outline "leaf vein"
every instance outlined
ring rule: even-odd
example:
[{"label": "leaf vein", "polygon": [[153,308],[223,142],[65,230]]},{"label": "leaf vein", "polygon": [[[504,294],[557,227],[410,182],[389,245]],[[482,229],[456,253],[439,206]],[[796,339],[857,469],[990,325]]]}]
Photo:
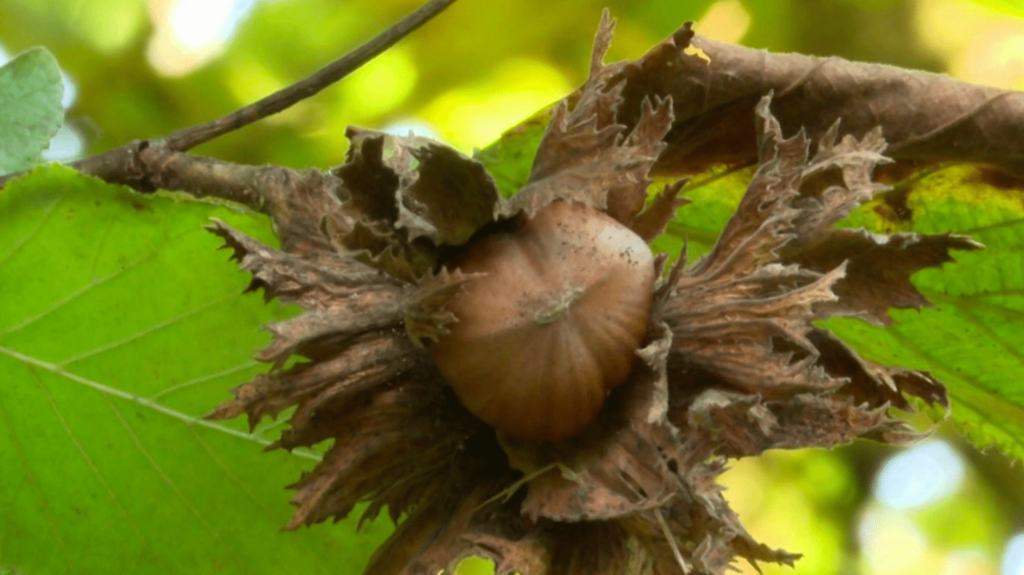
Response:
[{"label": "leaf vein", "polygon": [[1013,219],[1007,220],[993,224],[960,230],[957,233],[973,235],[1009,227],[1012,227],[1024,224],[1024,218],[1017,218]]},{"label": "leaf vein", "polygon": [[919,287],[919,291],[930,300],[950,305],[962,309],[975,309],[993,312],[1020,319],[1024,319],[1024,310],[1017,309],[1009,306],[981,301],[979,298],[989,294],[964,294],[953,297],[937,291]]},{"label": "leaf vein", "polygon": [[168,486],[172,492],[186,507],[192,513],[207,532],[217,540],[221,545],[225,544],[219,535],[206,521],[187,497],[183,494],[155,460],[148,452],[143,444],[128,422],[109,398],[105,397],[106,402],[125,429],[127,433],[141,453],[155,471]]},{"label": "leaf vein", "polygon": [[90,265],[90,278],[94,284],[96,280],[96,269],[97,269],[100,257],[103,253],[107,239],[114,227],[115,220],[114,218],[110,218],[100,238]]},{"label": "leaf vein", "polygon": [[[39,368],[95,390],[107,396],[112,396],[138,404],[183,422],[189,425],[196,425],[212,429],[236,437],[257,443],[267,447],[271,442],[253,435],[210,421],[178,411],[153,400],[115,388],[103,384],[66,370],[61,366],[28,356],[17,351],[4,346],[0,346],[0,354],[6,355],[27,365]],[[294,455],[318,461],[322,458],[309,450],[292,450]]]},{"label": "leaf vein", "polygon": [[[75,569],[71,554],[57,526],[46,499],[40,487],[26,455],[16,436],[14,427],[10,420],[2,402],[0,402],[0,417],[4,422],[13,447],[22,464],[25,475],[37,498],[48,523],[63,553],[68,565],[69,572],[73,573]],[[30,366],[25,367],[31,371]]]},{"label": "leaf vein", "polygon": [[138,536],[145,541],[138,527],[122,505],[102,475],[97,467],[73,433],[55,401],[34,367],[27,367],[34,380],[66,432],[69,438],[98,481],[106,491],[115,505]]},{"label": "leaf vein", "polygon": [[149,400],[155,400],[189,387],[196,385],[225,376],[233,374],[259,365],[257,362],[251,361],[196,378],[168,387],[149,396]]},{"label": "leaf vein", "polygon": [[1024,353],[1014,347],[1008,342],[997,332],[975,315],[971,310],[965,308],[960,311],[973,325],[998,344],[1009,354],[1024,366]]},{"label": "leaf vein", "polygon": [[[920,357],[930,365],[939,367],[951,373],[957,373],[975,392],[983,394],[991,394],[988,390],[972,377],[969,373],[957,372],[944,362],[928,351],[920,347],[910,338],[900,333],[896,330],[889,330],[894,339],[900,342],[904,348]],[[970,425],[961,420],[959,422],[955,416],[955,404],[960,403],[975,412],[979,418],[1003,432],[1008,443],[1015,445],[1024,453],[1024,439],[999,420],[986,415],[986,411],[982,409],[974,402],[967,398],[955,388],[951,388],[950,392],[955,400],[952,410],[954,422],[961,425]],[[998,397],[997,401],[1010,406],[1016,411],[1021,411],[1021,407]]]},{"label": "leaf vein", "polygon": [[[220,458],[216,453],[201,437],[193,428],[189,428],[196,441],[207,453],[216,466],[218,466],[242,492],[246,495],[265,516],[273,522],[277,522],[278,519],[249,488]],[[298,540],[300,546],[309,552],[309,557],[313,558],[323,567],[326,572],[330,571],[324,563],[320,554],[313,552],[309,547],[304,538]]]},{"label": "leaf vein", "polygon": [[33,228],[27,235],[15,242],[6,255],[0,259],[0,268],[23,246],[34,238],[49,219],[55,211],[57,206],[65,199],[66,195],[60,195],[53,203],[48,206]]},{"label": "leaf vein", "polygon": [[25,319],[21,322],[0,332],[0,336],[5,336],[20,330],[44,318],[88,292],[94,288],[118,277],[140,265],[151,260],[166,246],[172,241],[186,235],[187,232],[173,236],[168,240],[142,257],[127,264],[123,267],[101,278],[95,278],[95,260],[90,274],[93,279],[88,283],[66,296],[38,314]]},{"label": "leaf vein", "polygon": [[197,314],[225,301],[238,296],[240,292],[234,292],[203,304],[195,308],[174,317],[141,330],[131,335],[67,358],[58,363],[62,366],[66,366],[90,357],[121,346],[156,332]]}]

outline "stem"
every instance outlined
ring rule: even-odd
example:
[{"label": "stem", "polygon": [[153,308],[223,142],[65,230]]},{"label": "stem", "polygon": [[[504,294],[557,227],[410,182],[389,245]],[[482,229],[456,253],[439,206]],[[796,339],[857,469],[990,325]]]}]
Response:
[{"label": "stem", "polygon": [[207,122],[179,130],[164,138],[166,146],[175,151],[186,151],[215,138],[282,111],[302,100],[311,97],[350,74],[392,46],[453,4],[457,0],[429,0],[425,4],[367,42],[306,78],[229,114]]},{"label": "stem", "polygon": [[[213,120],[178,130],[162,137],[149,140],[135,140],[113,149],[70,163],[70,166],[82,173],[96,176],[110,183],[127,185],[140,191],[149,191],[148,175],[138,155],[145,150],[157,148],[162,152],[184,152],[225,134],[287,109],[296,103],[312,96],[347,76],[389,48],[439,14],[458,0],[430,0],[419,8],[359,47],[324,67],[312,75],[264,98]],[[24,172],[0,176],[0,190],[11,180],[21,176]],[[183,187],[182,191],[193,191]]]}]

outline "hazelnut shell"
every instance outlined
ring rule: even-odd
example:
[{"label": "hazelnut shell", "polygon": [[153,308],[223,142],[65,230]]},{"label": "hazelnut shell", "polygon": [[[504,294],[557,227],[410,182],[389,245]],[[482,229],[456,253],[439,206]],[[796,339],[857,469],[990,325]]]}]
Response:
[{"label": "hazelnut shell", "polygon": [[449,266],[484,275],[471,281],[447,305],[457,319],[447,334],[430,346],[438,366],[463,403],[472,413],[502,432],[519,439],[537,441],[566,439],[578,433],[597,416],[609,391],[626,380],[646,332],[655,274],[652,252],[639,236],[603,212],[578,204],[557,201],[538,211],[532,219],[521,214],[510,230],[483,236]]}]

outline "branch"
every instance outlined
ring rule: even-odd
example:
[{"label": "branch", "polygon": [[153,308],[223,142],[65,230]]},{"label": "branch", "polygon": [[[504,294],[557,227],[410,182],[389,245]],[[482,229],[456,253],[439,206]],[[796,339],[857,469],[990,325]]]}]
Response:
[{"label": "branch", "polygon": [[298,102],[314,95],[348,75],[389,48],[447,8],[457,0],[430,0],[394,25],[351,52],[329,64],[312,75],[256,102],[220,118],[174,132],[165,138],[166,145],[174,151],[186,151],[224,134],[284,110]]},{"label": "branch", "polygon": [[[144,149],[161,156],[171,152],[184,152],[220,136],[282,111],[302,100],[311,97],[350,74],[439,14],[457,0],[429,0],[425,4],[367,42],[308,77],[262,99],[216,119],[178,130],[166,136],[149,140],[136,140],[96,155],[73,162],[69,165],[82,173],[96,176],[110,183],[126,185],[140,191],[147,192],[156,189],[155,180],[168,180],[164,175],[148,173],[153,163],[142,160],[139,155]],[[21,172],[0,176],[0,190],[9,181],[24,174]],[[209,187],[198,181],[195,187],[202,188]],[[184,185],[188,183],[179,179],[170,178]],[[175,188],[187,191],[196,191],[188,188]],[[179,163],[186,158],[178,158]]]}]

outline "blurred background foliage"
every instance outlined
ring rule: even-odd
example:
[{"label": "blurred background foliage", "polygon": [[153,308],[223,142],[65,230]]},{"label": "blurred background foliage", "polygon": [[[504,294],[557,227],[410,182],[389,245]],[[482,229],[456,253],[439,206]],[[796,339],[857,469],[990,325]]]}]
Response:
[{"label": "blurred background foliage", "polygon": [[[339,85],[275,117],[204,146],[196,151],[236,162],[326,167],[343,162],[347,124],[431,135],[468,152],[488,144],[507,129],[578,85],[585,77],[592,35],[604,6],[610,7],[619,24],[609,59],[635,58],[687,20],[696,20],[698,34],[759,48],[872,61],[947,73],[967,81],[1024,90],[1024,1],[1004,0],[462,0],[443,15]],[[65,73],[67,125],[51,144],[49,159],[67,160],[215,117],[304,77],[419,5],[413,0],[0,0],[0,61],[37,44],[55,53]],[[729,497],[753,535],[769,544],[805,553],[796,570],[801,574],[930,575],[1024,575],[1024,472],[998,453],[978,453],[944,425],[934,437],[905,450],[861,443],[834,451],[778,452],[736,463],[726,476]],[[486,566],[466,564],[464,572],[487,572]],[[789,572],[768,566],[767,573]]]}]

